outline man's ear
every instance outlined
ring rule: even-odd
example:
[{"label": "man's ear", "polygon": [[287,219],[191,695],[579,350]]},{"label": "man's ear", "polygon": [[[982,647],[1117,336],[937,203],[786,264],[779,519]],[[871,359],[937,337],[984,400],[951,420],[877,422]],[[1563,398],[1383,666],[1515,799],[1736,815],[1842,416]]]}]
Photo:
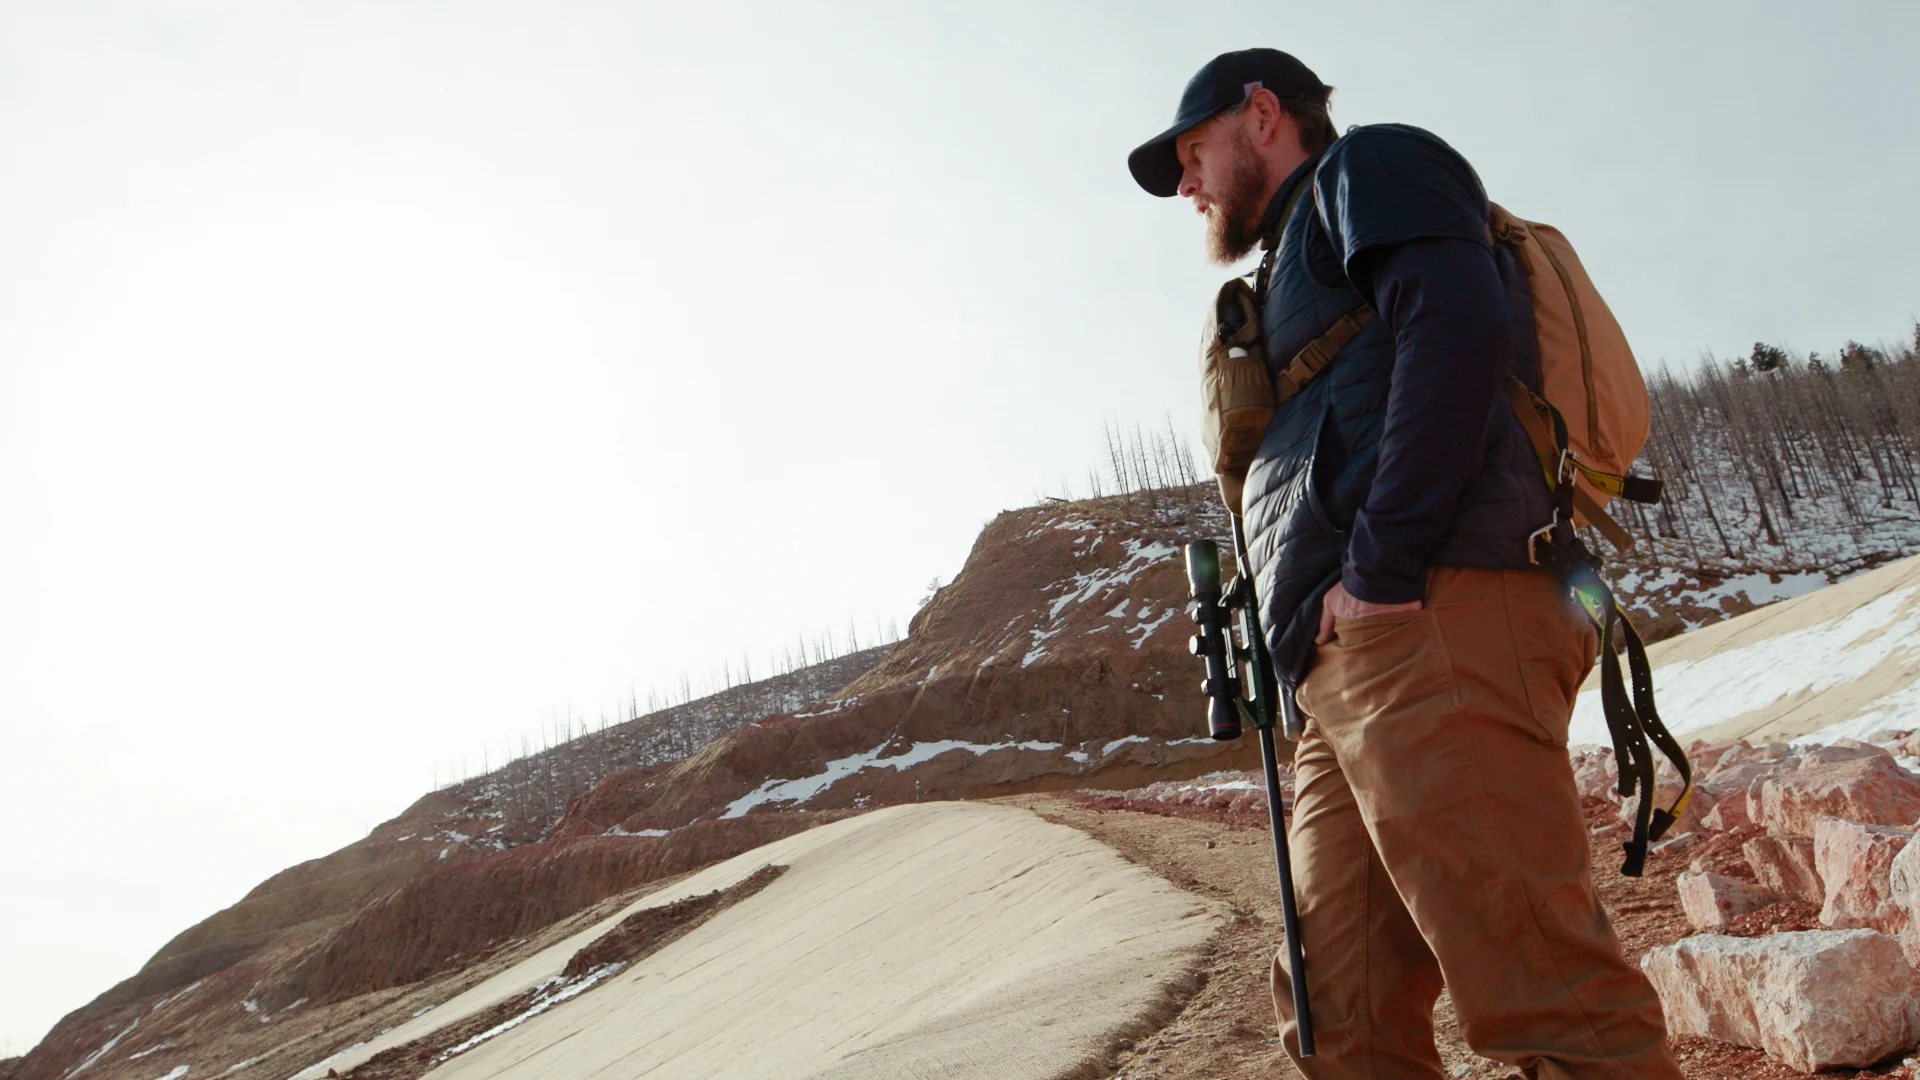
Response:
[{"label": "man's ear", "polygon": [[1255,145],[1262,147],[1273,145],[1277,139],[1289,138],[1298,139],[1297,126],[1290,115],[1282,108],[1276,95],[1269,90],[1262,88],[1254,91],[1248,100],[1247,109],[1253,113]]}]

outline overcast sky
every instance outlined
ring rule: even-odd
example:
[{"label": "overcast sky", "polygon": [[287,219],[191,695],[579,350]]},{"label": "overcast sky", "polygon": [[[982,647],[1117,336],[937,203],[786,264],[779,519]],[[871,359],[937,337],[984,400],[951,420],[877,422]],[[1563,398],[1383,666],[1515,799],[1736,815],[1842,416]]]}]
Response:
[{"label": "overcast sky", "polygon": [[1909,3],[1243,3],[484,3],[0,0],[0,946],[0,1054],[24,1052],[60,1016],[133,971],[167,939],[283,867],[350,843],[457,767],[569,710],[591,718],[626,695],[833,628],[906,620],[932,578],[953,576],[983,522],[1042,493],[1084,492],[1105,420],[1195,427],[1194,348],[1203,302],[1224,274],[1201,259],[1198,219],[1133,187],[1122,163],[1131,147],[1167,124],[1184,80],[1215,52],[1262,43],[1293,50],[1336,87],[1335,122],[1421,124],[1461,148],[1503,205],[1566,230],[1648,366],[1775,341],[1806,350],[1910,335],[1920,304],[1919,8]]}]

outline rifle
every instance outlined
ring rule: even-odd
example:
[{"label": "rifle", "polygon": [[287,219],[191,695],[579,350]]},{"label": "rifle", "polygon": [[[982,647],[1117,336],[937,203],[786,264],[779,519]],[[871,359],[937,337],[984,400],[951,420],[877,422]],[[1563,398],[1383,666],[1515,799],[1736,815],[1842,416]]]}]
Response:
[{"label": "rifle", "polygon": [[[1208,538],[1184,546],[1190,589],[1189,612],[1200,630],[1189,642],[1189,651],[1205,660],[1208,674],[1200,689],[1208,698],[1209,733],[1216,741],[1238,738],[1248,723],[1258,730],[1281,902],[1300,1057],[1314,1057],[1314,1031],[1305,978],[1304,956],[1279,786],[1275,744],[1276,711],[1283,715],[1283,729],[1289,739],[1298,738],[1302,724],[1291,688],[1281,686],[1262,637],[1256,594],[1246,570],[1246,548],[1239,515],[1231,515],[1237,573],[1222,590],[1218,545]],[[1225,617],[1231,611],[1235,626],[1230,628]]]}]

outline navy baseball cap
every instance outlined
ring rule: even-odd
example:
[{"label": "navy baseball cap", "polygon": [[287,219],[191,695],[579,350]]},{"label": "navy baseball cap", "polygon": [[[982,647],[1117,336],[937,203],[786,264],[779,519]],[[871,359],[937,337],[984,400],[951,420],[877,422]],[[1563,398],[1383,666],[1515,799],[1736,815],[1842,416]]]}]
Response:
[{"label": "navy baseball cap", "polygon": [[1129,172],[1144,190],[1160,198],[1176,195],[1182,171],[1175,148],[1175,138],[1226,108],[1240,104],[1262,87],[1282,99],[1303,99],[1324,105],[1330,91],[1311,70],[1290,54],[1269,48],[1255,48],[1222,54],[1207,63],[1191,78],[1181,97],[1173,126],[1131,152],[1128,159]]}]

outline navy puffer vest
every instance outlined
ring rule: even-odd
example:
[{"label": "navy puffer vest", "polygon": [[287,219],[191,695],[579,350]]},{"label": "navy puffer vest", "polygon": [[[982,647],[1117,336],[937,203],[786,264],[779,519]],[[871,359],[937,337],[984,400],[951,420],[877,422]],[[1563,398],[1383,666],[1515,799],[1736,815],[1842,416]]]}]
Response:
[{"label": "navy puffer vest", "polygon": [[[1375,318],[1339,353],[1327,369],[1275,413],[1247,477],[1243,505],[1251,571],[1258,586],[1267,640],[1282,676],[1296,685],[1310,664],[1323,593],[1339,580],[1351,528],[1369,493],[1376,468],[1395,357],[1395,340],[1384,319]],[[1528,567],[1526,536],[1551,518],[1549,494],[1525,434],[1503,402],[1495,410],[1484,447],[1461,449],[1479,455],[1484,465],[1462,494],[1453,521],[1430,559],[1430,565],[1502,568]],[[1261,317],[1266,355],[1275,372],[1343,315],[1366,302],[1347,279],[1315,197],[1310,191],[1296,200],[1282,230]],[[1510,371],[1537,387],[1537,354],[1526,275],[1503,244],[1491,246],[1507,294],[1513,342]],[[1438,141],[1415,128],[1395,129]]]}]

